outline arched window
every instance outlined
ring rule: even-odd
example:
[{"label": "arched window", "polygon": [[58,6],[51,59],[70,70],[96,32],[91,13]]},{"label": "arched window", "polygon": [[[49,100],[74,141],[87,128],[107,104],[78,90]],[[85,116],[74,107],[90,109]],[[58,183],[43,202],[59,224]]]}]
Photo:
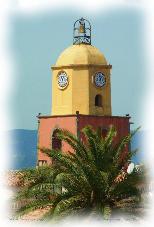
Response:
[{"label": "arched window", "polygon": [[95,106],[102,107],[102,96],[100,95],[96,95],[95,98]]},{"label": "arched window", "polygon": [[107,136],[108,130],[107,128],[102,128],[102,137],[105,138]]},{"label": "arched window", "polygon": [[57,134],[59,130],[57,129],[56,128],[53,132],[52,137],[52,149],[59,150],[60,150],[62,145],[62,141],[58,138],[57,139]]},{"label": "arched window", "polygon": [[106,127],[98,127],[98,131],[100,135],[104,138],[106,137],[108,132],[108,128]]}]

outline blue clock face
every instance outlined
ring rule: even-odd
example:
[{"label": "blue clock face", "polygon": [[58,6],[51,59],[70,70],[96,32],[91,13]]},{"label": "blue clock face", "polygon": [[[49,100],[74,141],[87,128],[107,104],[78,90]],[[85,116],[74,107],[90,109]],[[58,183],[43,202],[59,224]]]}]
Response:
[{"label": "blue clock face", "polygon": [[99,72],[95,74],[94,79],[95,85],[98,87],[103,87],[104,86],[106,82],[104,74],[101,72]]},{"label": "blue clock face", "polygon": [[58,84],[60,89],[63,89],[67,87],[68,83],[68,77],[66,73],[66,72],[63,71],[59,73],[58,78]]}]

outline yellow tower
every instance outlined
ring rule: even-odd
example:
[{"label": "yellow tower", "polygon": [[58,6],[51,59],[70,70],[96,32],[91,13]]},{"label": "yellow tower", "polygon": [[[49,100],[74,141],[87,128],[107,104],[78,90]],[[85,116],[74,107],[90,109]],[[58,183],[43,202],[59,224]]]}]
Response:
[{"label": "yellow tower", "polygon": [[110,75],[110,71],[112,66],[108,64],[103,54],[95,47],[91,45],[91,26],[89,22],[82,18],[75,22],[74,27],[74,38],[73,45],[64,50],[59,57],[55,65],[56,66],[51,67],[53,71],[52,88],[52,115],[64,115],[75,114],[78,110],[80,114],[91,115],[105,116],[106,115],[111,116],[111,96]]}]

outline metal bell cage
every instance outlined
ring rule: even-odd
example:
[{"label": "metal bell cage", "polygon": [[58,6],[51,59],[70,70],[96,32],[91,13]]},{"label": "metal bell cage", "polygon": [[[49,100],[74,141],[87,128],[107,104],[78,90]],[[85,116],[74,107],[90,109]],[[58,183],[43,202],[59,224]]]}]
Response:
[{"label": "metal bell cage", "polygon": [[82,18],[78,20],[74,23],[73,36],[73,45],[80,44],[87,44],[91,45],[91,25],[89,21],[83,18]]}]

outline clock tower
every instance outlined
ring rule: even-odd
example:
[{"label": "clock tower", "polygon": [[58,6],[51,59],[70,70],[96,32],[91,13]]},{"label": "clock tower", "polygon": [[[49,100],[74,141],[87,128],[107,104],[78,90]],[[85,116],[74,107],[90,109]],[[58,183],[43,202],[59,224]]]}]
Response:
[{"label": "clock tower", "polygon": [[74,36],[73,45],[64,50],[59,57],[56,63],[52,68],[53,79],[52,80],[52,115],[58,115],[75,114],[77,110],[81,114],[91,115],[106,116],[111,116],[111,99],[110,76],[110,71],[112,66],[108,64],[103,54],[95,47],[91,45],[91,26],[89,22],[82,18],[75,22],[74,27]]},{"label": "clock tower", "polygon": [[[112,116],[111,99],[111,92],[110,73],[112,66],[107,61],[104,55],[95,47],[91,45],[91,25],[86,19],[82,18],[74,22],[73,33],[73,44],[61,53],[54,66],[51,67],[52,71],[52,99],[51,114],[47,116],[38,115],[38,147],[45,147],[51,149],[60,149],[63,153],[71,150],[67,143],[59,140],[56,136],[59,128],[66,129],[78,137],[82,139],[82,135],[81,131],[85,126],[90,125],[95,129],[99,128],[104,138],[110,126],[112,125],[116,128],[117,134],[115,138],[115,143],[119,142],[123,136],[127,136],[130,131],[129,115],[123,116]],[[52,160],[38,149],[37,165],[52,164]],[[130,150],[128,146],[124,149],[124,154]]]}]

